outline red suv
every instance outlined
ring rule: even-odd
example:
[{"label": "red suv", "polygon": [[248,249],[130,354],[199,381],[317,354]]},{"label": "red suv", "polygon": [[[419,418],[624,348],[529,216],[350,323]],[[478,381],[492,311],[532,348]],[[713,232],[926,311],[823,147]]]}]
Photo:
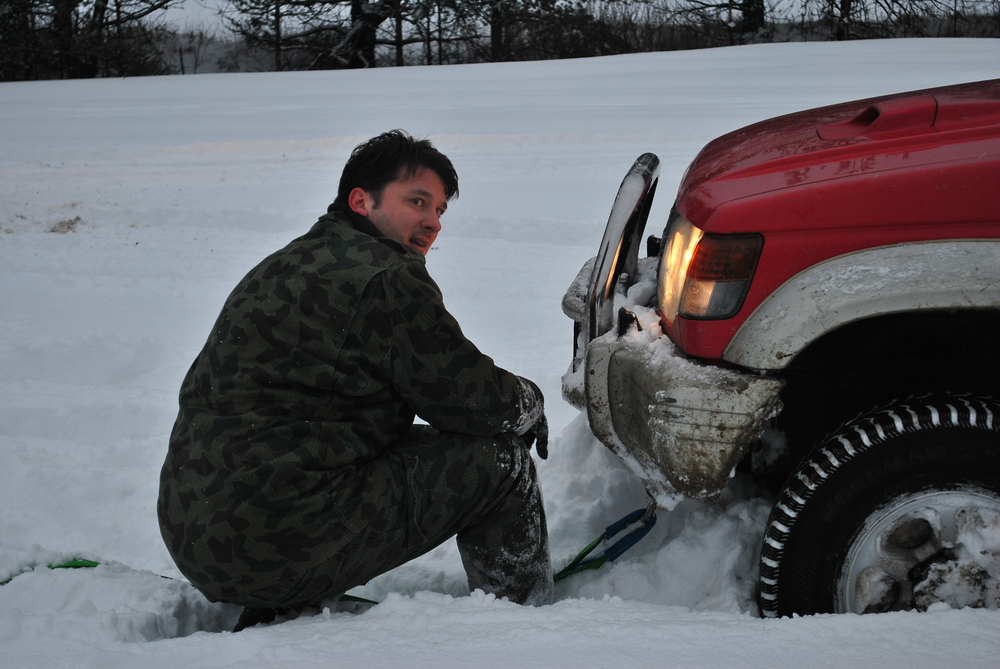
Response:
[{"label": "red suv", "polygon": [[1000,607],[1000,402],[992,398],[1000,391],[1000,79],[851,102],[763,121],[718,138],[704,148],[685,173],[663,235],[647,239],[646,259],[637,256],[658,176],[658,158],[641,155],[622,183],[597,257],[586,264],[562,301],[576,327],[573,365],[562,381],[565,399],[587,411],[592,431],[642,478],[651,496],[668,508],[680,497],[711,498],[740,467],[780,491],[765,533],[760,564],[760,607],[764,616],[833,612],[872,612],[926,608],[938,601],[954,606]]}]

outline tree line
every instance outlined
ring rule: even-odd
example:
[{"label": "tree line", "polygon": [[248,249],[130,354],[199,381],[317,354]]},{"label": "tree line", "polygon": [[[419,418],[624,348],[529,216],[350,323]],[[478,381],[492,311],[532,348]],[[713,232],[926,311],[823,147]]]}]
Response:
[{"label": "tree line", "polygon": [[0,81],[129,76],[216,71],[303,70],[491,62],[568,58],[783,41],[955,36],[1000,37],[1000,0],[223,0],[217,28],[177,28],[163,20],[164,9],[183,0],[0,0]]}]

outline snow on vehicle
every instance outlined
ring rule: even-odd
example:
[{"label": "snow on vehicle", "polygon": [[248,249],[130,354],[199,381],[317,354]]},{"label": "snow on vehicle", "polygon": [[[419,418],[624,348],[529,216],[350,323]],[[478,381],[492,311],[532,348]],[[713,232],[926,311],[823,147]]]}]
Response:
[{"label": "snow on vehicle", "polygon": [[563,299],[563,309],[575,322],[574,360],[562,383],[565,399],[587,412],[592,431],[638,474],[659,504],[716,495],[740,466],[780,490],[762,545],[759,601],[763,616],[924,609],[940,601],[952,606],[1000,607],[1000,401],[1000,217],[1000,79],[851,102],[767,120],[722,136],[705,146],[685,173],[662,237],[647,239],[647,257],[639,259],[639,247],[658,181],[659,163],[653,153],[640,156],[621,184],[597,258],[587,262]]}]

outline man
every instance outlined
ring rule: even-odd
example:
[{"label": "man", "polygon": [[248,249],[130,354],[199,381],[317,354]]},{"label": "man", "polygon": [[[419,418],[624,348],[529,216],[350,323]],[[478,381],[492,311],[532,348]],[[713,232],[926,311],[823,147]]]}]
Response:
[{"label": "man", "polygon": [[[425,268],[424,257],[441,229],[440,218],[459,189],[452,163],[429,143],[393,130],[356,147],[343,171],[336,200],[308,233],[264,260],[241,281],[228,298],[206,344],[183,381],[178,414],[161,477],[158,514],[165,543],[182,573],[210,600],[232,602],[246,607],[236,630],[336,598],[345,591],[418,556],[455,535],[470,585],[522,604],[550,603],[552,584],[546,524],[534,466],[528,450],[535,439],[540,457],[547,453],[547,430],[541,393],[533,383],[501,369],[465,338]],[[429,425],[413,425],[415,413]]]}]

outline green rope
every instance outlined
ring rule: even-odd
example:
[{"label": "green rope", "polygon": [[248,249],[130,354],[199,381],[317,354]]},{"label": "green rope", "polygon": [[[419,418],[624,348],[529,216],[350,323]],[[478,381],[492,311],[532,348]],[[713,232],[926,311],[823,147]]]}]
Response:
[{"label": "green rope", "polygon": [[607,537],[605,532],[586,547],[565,567],[552,577],[555,583],[569,576],[579,572],[600,567],[608,560],[605,558],[597,565],[598,559],[592,560],[583,566],[577,567],[602,541],[604,541]]},{"label": "green rope", "polygon": [[[98,566],[100,563],[80,558],[75,558],[63,563],[46,565],[49,569],[72,568],[92,568]],[[31,568],[13,575],[9,578],[3,581],[0,581],[0,586],[6,585],[8,583],[16,577],[28,571],[33,571],[34,567]]]},{"label": "green rope", "polygon": [[[647,508],[636,510],[606,528],[603,533],[586,547],[567,565],[553,576],[553,580],[557,582],[571,575],[587,570],[596,569],[617,558],[646,534],[656,522],[656,504],[652,501]],[[67,568],[72,569],[98,567],[99,562],[79,558],[75,558],[65,562],[47,565],[51,569]],[[598,545],[632,526],[638,526],[594,558],[585,559]],[[345,594],[340,597],[338,602],[377,605],[376,601]],[[0,586],[4,585],[20,574],[16,574],[1,582]]]},{"label": "green rope", "polygon": [[[651,502],[648,507],[638,509],[634,511],[607,527],[603,533],[586,547],[567,565],[553,576],[554,583],[572,575],[587,570],[596,569],[611,561],[615,560],[647,534],[656,521],[656,502]],[[593,558],[585,559],[599,544],[617,535],[626,529],[633,526],[637,527]]]},{"label": "green rope", "polygon": [[70,568],[74,569],[79,568],[93,568],[99,565],[100,563],[93,561],[80,558],[76,558],[64,563],[53,565],[48,565],[49,569]]}]

